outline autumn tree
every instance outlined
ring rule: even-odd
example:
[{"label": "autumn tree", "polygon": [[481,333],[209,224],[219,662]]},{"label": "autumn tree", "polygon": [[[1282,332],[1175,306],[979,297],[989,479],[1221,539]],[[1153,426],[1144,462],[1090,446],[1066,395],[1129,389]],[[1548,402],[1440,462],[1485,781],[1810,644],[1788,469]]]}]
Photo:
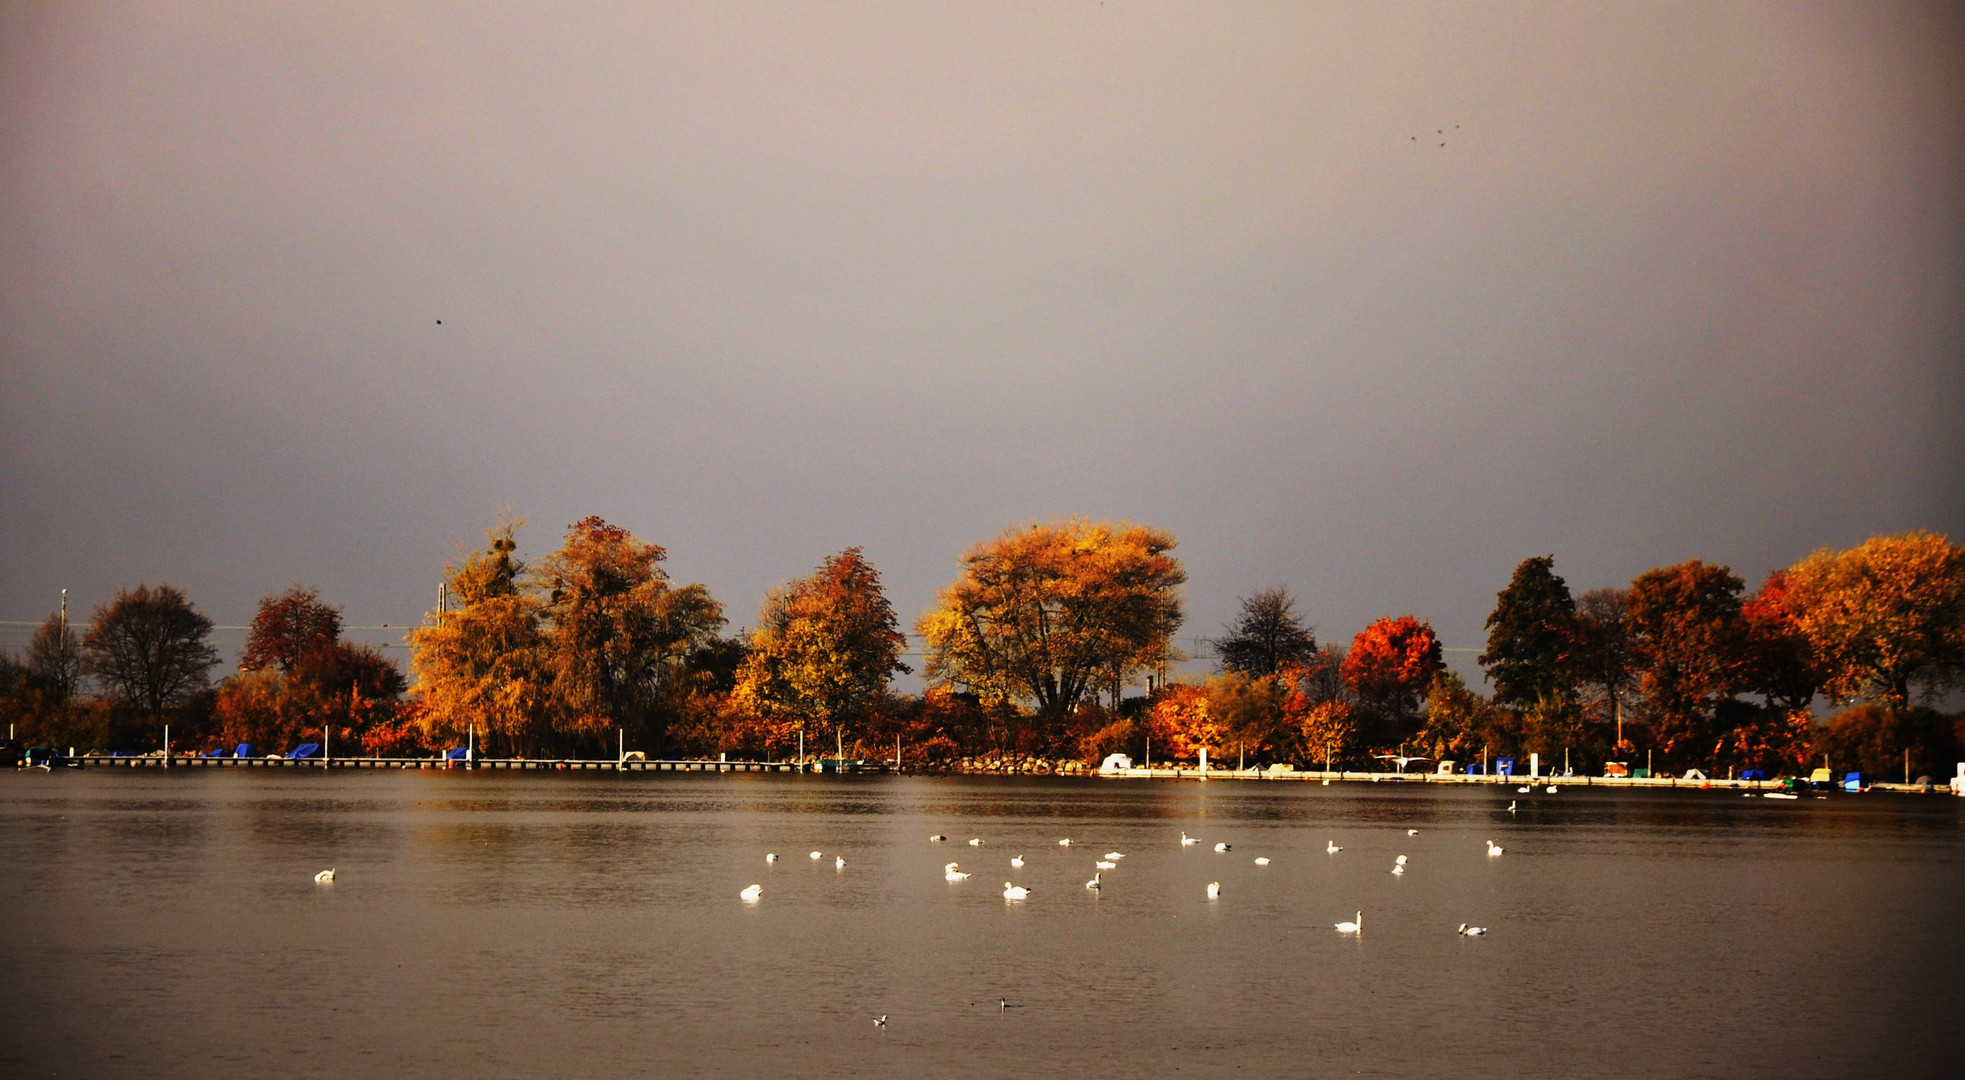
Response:
[{"label": "autumn tree", "polygon": [[917,625],[928,651],[927,675],[932,681],[956,683],[986,700],[1030,701],[1042,714],[1061,721],[1083,700],[1109,688],[1115,699],[1134,674],[1178,657],[1171,640],[1183,617],[1179,591],[1187,576],[1171,552],[1176,542],[1170,534],[1142,526],[1075,521],[1013,529],[964,553],[960,578],[942,590],[937,603]]},{"label": "autumn tree", "polygon": [[1368,740],[1387,746],[1408,739],[1416,727],[1418,705],[1442,665],[1442,648],[1429,624],[1408,615],[1377,620],[1355,637],[1343,661],[1342,674],[1369,722],[1363,733]]},{"label": "autumn tree", "polygon": [[340,609],[321,602],[319,590],[295,584],[279,595],[262,598],[250,627],[240,665],[241,670],[250,671],[270,667],[289,674],[312,658],[325,655],[340,639],[342,621]]},{"label": "autumn tree", "polygon": [[659,564],[667,558],[665,550],[593,515],[569,526],[563,545],[539,564],[538,575],[547,628],[543,644],[558,729],[562,734],[594,739],[615,728],[630,729],[659,738],[664,691],[691,652],[710,641],[723,623],[721,607],[701,584],[674,586]]},{"label": "autumn tree", "polygon": [[1614,746],[1623,747],[1624,702],[1635,682],[1634,661],[1627,621],[1628,591],[1616,588],[1598,588],[1578,596],[1572,628],[1572,642],[1566,659],[1571,679],[1581,688],[1586,688],[1592,702],[1601,707],[1604,719],[1614,725]]},{"label": "autumn tree", "polygon": [[1788,570],[1774,570],[1758,590],[1742,602],[1743,641],[1742,686],[1764,698],[1769,707],[1792,713],[1805,713],[1820,690],[1825,676],[1813,646],[1799,624],[1797,602]]},{"label": "autumn tree", "polygon": [[517,521],[507,521],[488,532],[486,549],[447,569],[448,593],[458,605],[452,610],[434,613],[431,623],[411,632],[412,661],[427,738],[462,737],[472,727],[499,740],[510,753],[527,753],[551,736],[546,722],[547,672],[539,597],[526,585],[527,566],[516,554]]},{"label": "autumn tree", "polygon": [[1740,617],[1743,582],[1726,567],[1693,560],[1675,566],[1650,570],[1632,581],[1626,613],[1631,641],[1639,663],[1639,690],[1657,742],[1666,755],[1700,761],[1712,760],[1708,752],[1716,745],[1715,710],[1738,689],[1744,628]]},{"label": "autumn tree", "polygon": [[1914,532],[1892,536],[1878,536],[1846,552],[1817,551],[1792,568],[1788,580],[1794,627],[1808,640],[1823,671],[1826,692],[1839,703],[1864,698],[1893,709],[1907,708],[1919,686],[1930,696],[1957,684],[1965,671],[1965,551],[1933,532]]},{"label": "autumn tree", "polygon": [[91,628],[82,643],[85,669],[130,708],[147,714],[154,723],[161,723],[165,711],[207,688],[210,670],[220,658],[208,641],[213,621],[195,609],[182,591],[163,583],[154,589],[142,583],[135,590],[120,589],[112,602],[95,606]]},{"label": "autumn tree", "polygon": [[36,630],[29,642],[24,655],[25,675],[34,685],[48,692],[57,704],[66,703],[76,692],[83,670],[83,659],[79,641],[60,612],[50,615]]},{"label": "autumn tree", "polygon": [[1564,666],[1574,637],[1575,606],[1565,581],[1553,572],[1553,556],[1529,557],[1517,566],[1507,587],[1498,594],[1496,606],[1485,622],[1489,632],[1486,650],[1477,658],[1495,687],[1494,699],[1497,704],[1524,708],[1550,696],[1571,693]]},{"label": "autumn tree", "polygon": [[781,718],[794,724],[836,729],[863,715],[885,694],[890,676],[911,671],[900,659],[906,640],[884,591],[877,571],[856,546],[825,559],[812,575],[771,591],[760,614],[760,625],[750,636],[747,655],[737,673],[733,702],[766,718]]},{"label": "autumn tree", "polygon": [[1435,675],[1426,695],[1427,705],[1424,720],[1415,740],[1428,755],[1439,760],[1471,760],[1490,746],[1493,738],[1494,708],[1487,700],[1466,685],[1459,675],[1442,666]]},{"label": "autumn tree", "polygon": [[1263,590],[1241,601],[1241,613],[1233,624],[1225,628],[1226,634],[1214,641],[1223,670],[1259,677],[1275,675],[1286,666],[1308,662],[1318,652],[1314,630],[1304,625],[1294,611],[1294,600],[1287,589],[1281,586]]}]

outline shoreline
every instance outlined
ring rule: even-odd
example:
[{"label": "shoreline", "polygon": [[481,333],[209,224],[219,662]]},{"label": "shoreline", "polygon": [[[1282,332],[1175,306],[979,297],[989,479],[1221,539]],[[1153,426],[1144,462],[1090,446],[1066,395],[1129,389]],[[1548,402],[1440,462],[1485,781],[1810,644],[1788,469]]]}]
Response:
[{"label": "shoreline", "polygon": [[[583,759],[482,758],[470,763],[433,758],[248,758],[145,755],[132,757],[86,756],[56,759],[61,768],[210,769],[268,768],[281,769],[396,769],[448,771],[606,771],[628,773],[752,773],[861,775],[1057,776],[1116,781],[1129,780],[1355,783],[1483,785],[1514,788],[1581,787],[1621,789],[1677,789],[1738,791],[1747,794],[1788,791],[1787,779],[1747,780],[1724,778],[1481,775],[1333,770],[1202,769],[1193,767],[1135,768],[1102,772],[1094,769],[1017,772],[991,769],[919,770],[882,763],[817,761],[813,762],[670,759],[620,761]],[[1867,784],[1862,790],[1904,794],[1954,794],[1947,786],[1878,782]],[[1818,790],[1844,790],[1839,785]]]}]

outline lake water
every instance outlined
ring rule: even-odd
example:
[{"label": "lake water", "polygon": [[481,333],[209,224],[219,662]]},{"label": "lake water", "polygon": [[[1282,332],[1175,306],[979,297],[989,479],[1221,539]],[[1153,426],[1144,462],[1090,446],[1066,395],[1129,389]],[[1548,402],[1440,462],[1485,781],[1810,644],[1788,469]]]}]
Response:
[{"label": "lake water", "polygon": [[[0,774],[0,1076],[345,1077],[1202,1075],[1291,1076],[1965,1076],[1965,799],[1867,794],[1783,802],[1732,794],[1402,785],[948,778],[174,770]],[[1107,850],[1126,853],[1097,894],[1082,887]],[[1004,901],[1005,879],[1035,889],[1028,901]],[[951,885],[940,868],[953,859],[976,876]],[[1362,935],[1332,929],[1362,908]],[[1491,927],[1482,939],[1456,935],[1461,921]]]}]

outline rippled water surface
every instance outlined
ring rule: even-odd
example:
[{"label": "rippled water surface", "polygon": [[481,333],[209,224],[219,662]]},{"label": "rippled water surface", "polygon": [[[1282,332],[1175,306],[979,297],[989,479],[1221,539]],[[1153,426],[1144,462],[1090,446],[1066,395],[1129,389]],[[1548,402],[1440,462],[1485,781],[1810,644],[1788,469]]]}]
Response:
[{"label": "rippled water surface", "polygon": [[[1715,792],[1622,792],[1351,784],[814,777],[180,771],[0,774],[0,1076],[1010,1076],[1022,1074],[1328,1076],[1743,1076],[1960,1075],[1965,1011],[1965,884],[1960,799],[1872,794],[1778,802]],[[1107,850],[1126,853],[1097,894],[1082,887]],[[1364,933],[1340,937],[1331,925],[1363,909]],[[1006,879],[1035,890],[1023,903],[1001,898]],[[976,873],[958,885],[942,880],[949,859]],[[1461,921],[1492,927],[1484,939],[1456,935]],[[754,906],[737,897],[752,882],[765,890]]]}]

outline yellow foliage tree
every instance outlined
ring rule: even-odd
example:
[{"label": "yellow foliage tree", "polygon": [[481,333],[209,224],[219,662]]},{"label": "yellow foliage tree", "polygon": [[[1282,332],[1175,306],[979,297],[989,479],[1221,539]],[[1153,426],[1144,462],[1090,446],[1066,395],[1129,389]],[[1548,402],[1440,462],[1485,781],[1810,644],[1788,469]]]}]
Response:
[{"label": "yellow foliage tree", "polygon": [[813,574],[773,591],[766,600],[732,695],[734,706],[760,721],[776,740],[805,725],[838,730],[850,720],[861,717],[885,694],[890,676],[911,670],[899,659],[906,644],[896,614],[884,594],[877,571],[856,546],[824,560]]},{"label": "yellow foliage tree", "polygon": [[1838,702],[1866,697],[1895,710],[1909,706],[1914,683],[1932,693],[1957,684],[1965,668],[1965,551],[1933,531],[1897,535],[1875,537],[1846,552],[1817,551],[1790,569],[1787,584],[1794,626],[1808,641],[1825,675],[1825,692]]},{"label": "yellow foliage tree", "polygon": [[917,626],[928,647],[928,678],[959,685],[989,701],[1025,701],[1052,717],[1068,717],[1077,704],[1106,688],[1116,694],[1135,674],[1179,657],[1170,640],[1183,619],[1179,591],[1187,576],[1171,552],[1177,542],[1167,532],[1125,523],[1066,522],[1015,528],[964,553],[961,576],[945,589]]},{"label": "yellow foliage tree", "polygon": [[524,564],[514,556],[517,521],[509,521],[488,532],[488,550],[472,554],[461,566],[447,567],[448,588],[459,607],[434,615],[432,623],[410,632],[410,643],[425,736],[433,742],[464,738],[469,728],[502,741],[509,752],[526,753],[547,735],[545,703],[547,686],[538,598],[523,585]]}]

